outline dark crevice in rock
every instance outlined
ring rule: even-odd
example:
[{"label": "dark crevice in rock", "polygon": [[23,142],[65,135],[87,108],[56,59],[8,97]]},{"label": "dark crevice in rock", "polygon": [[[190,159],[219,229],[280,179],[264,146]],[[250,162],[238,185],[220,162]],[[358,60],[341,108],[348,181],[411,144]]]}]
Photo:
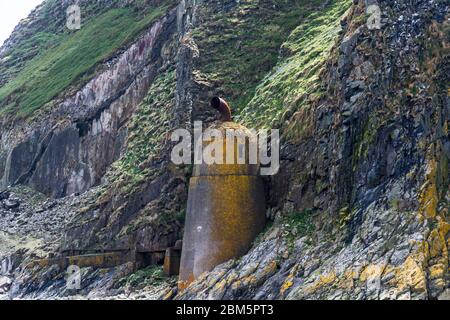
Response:
[{"label": "dark crevice in rock", "polygon": [[39,144],[38,151],[28,171],[19,177],[13,184],[14,185],[27,184],[35,171],[38,163],[41,159],[45,152],[53,137],[54,133],[53,129],[45,136]]}]

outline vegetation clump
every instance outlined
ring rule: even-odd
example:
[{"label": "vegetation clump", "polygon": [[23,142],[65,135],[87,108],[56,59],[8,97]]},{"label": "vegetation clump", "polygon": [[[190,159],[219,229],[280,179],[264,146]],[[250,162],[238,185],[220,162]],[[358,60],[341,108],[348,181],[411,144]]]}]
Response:
[{"label": "vegetation clump", "polygon": [[281,227],[282,237],[286,240],[288,247],[289,252],[292,252],[294,248],[294,241],[303,237],[310,237],[313,233],[315,231],[315,227],[313,222],[311,210],[306,210],[302,212],[293,212],[286,215],[282,217],[280,223]]},{"label": "vegetation clump", "polygon": [[[198,66],[203,78],[209,80],[219,87],[215,90],[226,96],[233,107],[233,113],[238,114],[254,98],[256,87],[273,68],[279,59],[280,47],[292,31],[300,24],[309,25],[309,18],[311,13],[319,11],[324,2],[320,0],[296,0],[292,1],[274,0],[243,0],[236,4],[237,8],[230,10],[225,10],[220,6],[209,6],[204,8],[202,21],[192,33],[193,38],[197,44],[200,51]],[[245,108],[242,118],[246,119],[250,109]],[[302,45],[306,48],[310,45],[305,41]],[[259,105],[257,117],[263,107]],[[298,34],[299,37],[304,35]]]},{"label": "vegetation clump", "polygon": [[144,164],[156,158],[161,152],[167,134],[170,130],[170,109],[175,102],[176,73],[174,69],[170,69],[158,76],[149,89],[147,94],[142,103],[138,105],[128,126],[128,132],[127,149],[123,157],[114,163],[108,175],[108,179],[118,186],[123,186],[125,192],[129,192],[143,181],[154,174],[150,167]]},{"label": "vegetation clump", "polygon": [[170,278],[164,275],[162,266],[158,266],[150,266],[146,268],[137,271],[131,274],[126,277],[120,279],[117,283],[117,287],[125,286],[127,287],[131,287],[135,289],[140,289],[144,288],[148,286],[157,286],[162,284],[170,280]]},{"label": "vegetation clump", "polygon": [[341,17],[349,7],[351,1],[345,0],[333,0],[321,10],[310,10],[306,12],[304,18],[288,37],[281,47],[281,56],[279,61],[273,69],[261,82],[256,88],[254,96],[243,109],[239,116],[240,121],[250,126],[257,127],[274,127],[287,110],[294,111],[302,107],[303,97],[309,95],[320,95],[320,81],[319,74],[341,29],[340,22]]}]

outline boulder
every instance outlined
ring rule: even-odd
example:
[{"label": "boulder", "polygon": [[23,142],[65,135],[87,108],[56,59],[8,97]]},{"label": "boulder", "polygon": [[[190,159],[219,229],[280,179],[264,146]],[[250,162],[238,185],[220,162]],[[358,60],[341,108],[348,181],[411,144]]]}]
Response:
[{"label": "boulder", "polygon": [[5,209],[10,210],[17,209],[20,205],[20,201],[17,199],[7,199],[3,201],[3,205]]}]

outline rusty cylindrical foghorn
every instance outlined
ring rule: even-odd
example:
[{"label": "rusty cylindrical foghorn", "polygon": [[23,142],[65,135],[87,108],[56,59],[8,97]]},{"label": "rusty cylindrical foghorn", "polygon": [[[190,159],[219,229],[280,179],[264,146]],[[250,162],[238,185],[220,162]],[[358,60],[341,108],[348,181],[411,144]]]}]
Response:
[{"label": "rusty cylindrical foghorn", "polygon": [[[236,139],[232,148],[234,152],[234,163],[216,164],[198,164],[194,166],[193,175],[190,180],[186,219],[180,269],[179,289],[183,290],[203,273],[211,270],[216,266],[230,259],[242,256],[249,250],[255,238],[263,229],[265,225],[265,198],[263,185],[259,173],[259,164],[251,161],[249,156],[250,146],[250,139]],[[231,113],[227,103],[223,99],[214,98],[210,104],[220,112],[222,121],[209,128],[215,129],[225,134],[225,130],[234,130],[235,134],[256,139],[255,135],[245,127],[231,121]],[[230,149],[226,147],[226,138],[222,145],[224,162]],[[237,159],[242,153],[238,153],[240,148],[246,150],[244,160],[238,163]],[[211,142],[203,142],[205,148]]]}]

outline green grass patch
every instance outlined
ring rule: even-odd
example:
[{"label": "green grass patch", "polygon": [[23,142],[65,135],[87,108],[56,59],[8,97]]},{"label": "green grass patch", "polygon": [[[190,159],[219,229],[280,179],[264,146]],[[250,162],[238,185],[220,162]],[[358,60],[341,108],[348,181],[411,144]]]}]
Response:
[{"label": "green grass patch", "polygon": [[312,214],[311,210],[306,210],[302,212],[296,212],[290,213],[282,217],[280,225],[281,225],[282,237],[286,240],[288,247],[289,252],[293,252],[295,239],[296,240],[306,236],[310,236],[315,232],[315,227],[313,223]]},{"label": "green grass patch", "polygon": [[128,286],[132,287],[136,289],[141,289],[151,285],[156,286],[160,285],[168,281],[170,278],[164,275],[162,266],[149,266],[149,267],[139,270],[135,272],[128,276],[121,279],[116,283],[116,287],[124,286]]},{"label": "green grass patch", "polygon": [[341,29],[340,24],[340,18],[350,6],[351,0],[335,0],[321,10],[309,10],[304,18],[291,33],[281,47],[281,58],[279,62],[257,87],[253,97],[238,116],[238,120],[249,126],[263,128],[275,127],[286,110],[301,107],[295,104],[301,97],[309,94],[318,93],[320,84],[319,73]]},{"label": "green grass patch", "polygon": [[[52,47],[32,59],[17,76],[0,88],[0,116],[11,114],[16,118],[25,118],[56,97],[62,92],[72,86],[83,84],[93,76],[97,65],[111,57],[117,50],[136,38],[139,33],[167,11],[168,5],[164,5],[155,8],[151,8],[144,12],[139,12],[130,7],[115,9],[110,10],[88,21],[81,29],[74,33],[61,35],[47,41],[60,42],[57,46]],[[42,34],[43,37],[52,37],[46,34]]]},{"label": "green grass patch", "polygon": [[231,104],[234,114],[238,114],[254,96],[256,86],[272,69],[277,64],[280,47],[293,29],[303,22],[310,13],[319,10],[323,1],[315,0],[296,0],[292,1],[272,0],[242,0],[231,11],[218,10],[213,6],[202,9],[204,18],[198,28],[193,31],[192,36],[198,45],[200,52],[198,67],[207,79],[213,82],[218,86],[216,90],[219,94],[223,94]]}]

